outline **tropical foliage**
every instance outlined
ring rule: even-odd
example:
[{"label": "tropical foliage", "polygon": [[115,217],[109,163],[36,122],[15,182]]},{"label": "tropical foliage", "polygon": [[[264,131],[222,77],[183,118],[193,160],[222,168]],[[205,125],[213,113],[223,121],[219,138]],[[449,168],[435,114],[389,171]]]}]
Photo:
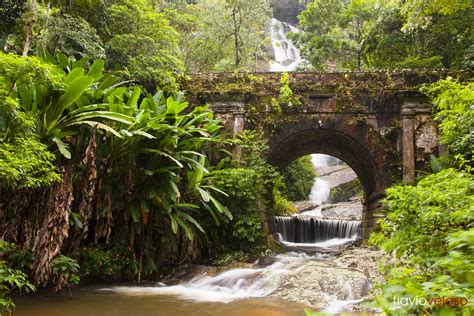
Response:
[{"label": "tropical foliage", "polygon": [[307,200],[314,182],[316,176],[316,172],[313,165],[311,161],[311,156],[307,155],[297,159],[292,162],[286,167],[282,171],[283,176],[286,188],[286,196],[292,201],[298,201]]},{"label": "tropical foliage", "polygon": [[10,297],[8,297],[8,293],[18,290],[23,290],[26,292],[35,291],[35,287],[29,282],[26,274],[19,270],[15,269],[8,265],[5,259],[13,253],[16,249],[16,244],[8,243],[0,239],[0,314],[3,314],[5,312],[11,312],[15,307],[15,305]]},{"label": "tropical foliage", "polygon": [[[434,103],[442,134],[441,141],[447,144],[451,153],[449,163],[456,168],[443,169],[443,165],[432,156],[432,166],[434,173],[423,178],[415,185],[399,185],[388,188],[384,205],[389,214],[380,222],[380,231],[371,236],[370,242],[381,247],[397,260],[388,259],[383,267],[386,277],[386,282],[380,285],[382,292],[377,298],[377,303],[389,314],[412,313],[420,314],[429,312],[438,315],[472,314],[474,310],[469,302],[473,295],[474,270],[474,229],[472,225],[474,214],[474,178],[472,174],[472,120],[473,116],[472,101],[473,91],[471,83],[461,84],[450,78],[421,88]],[[452,301],[448,304],[415,304],[401,305],[395,297],[408,299],[421,298],[428,300],[438,298],[448,298]]]},{"label": "tropical foliage", "polygon": [[415,186],[396,186],[387,190],[386,207],[389,213],[381,222],[381,233],[372,235],[371,242],[380,245],[384,250],[398,258],[385,266],[388,280],[381,287],[384,293],[376,298],[378,302],[388,313],[422,313],[427,311],[451,315],[456,312],[472,313],[472,307],[456,306],[414,305],[401,305],[394,301],[395,297],[422,298],[428,299],[439,297],[465,299],[469,300],[473,294],[474,244],[472,222],[474,215],[474,177],[466,172],[460,172],[453,169],[448,169],[426,177]]},{"label": "tropical foliage", "polygon": [[473,30],[472,25],[473,7],[469,1],[392,1],[358,0],[349,1],[335,0],[325,1],[313,0],[299,16],[299,26],[301,31],[291,35],[309,64],[305,66],[311,69],[339,70],[344,69],[355,70],[378,68],[455,68],[472,67],[472,44]]},{"label": "tropical foliage", "polygon": [[[61,193],[64,199],[55,200],[55,205],[44,204],[34,198],[26,199],[25,206],[32,212],[42,212],[46,220],[59,220],[64,223],[58,232],[63,236],[59,245],[77,250],[81,242],[105,240],[107,244],[112,235],[113,213],[122,213],[130,245],[145,256],[145,251],[137,238],[156,238],[165,245],[164,239],[154,233],[155,228],[173,240],[171,246],[177,247],[180,243],[195,239],[196,232],[204,233],[199,218],[210,216],[217,224],[222,217],[229,219],[233,216],[218,200],[226,194],[212,184],[214,175],[208,159],[203,150],[212,153],[212,143],[218,142],[219,121],[204,107],[198,107],[186,112],[188,105],[182,101],[182,95],[165,99],[161,90],[153,95],[142,93],[140,87],[126,87],[117,82],[113,75],[103,73],[104,61],[98,60],[89,65],[86,59],[76,61],[59,53],[55,59],[45,52],[41,55],[48,63],[34,57],[22,58],[12,55],[0,55],[2,103],[2,157],[2,182],[12,197],[22,193],[22,187],[47,187],[54,182],[66,192],[54,188],[49,194]],[[74,274],[78,268],[66,257],[58,257],[51,262],[42,258],[56,258],[59,253],[48,246],[46,237],[33,231],[34,243],[21,245],[24,249],[33,246],[35,279],[38,284],[46,284],[52,275],[58,288],[65,284],[77,282]],[[6,233],[3,237],[14,236],[23,229],[15,224],[22,215],[22,207],[14,204],[3,205],[2,221]],[[34,146],[19,155],[14,154],[18,144]],[[113,196],[126,197],[113,204]],[[147,254],[146,259],[152,261],[156,258]],[[74,179],[69,179],[71,172],[75,173]],[[73,195],[76,203],[71,204]],[[66,240],[68,233],[72,238]],[[62,177],[57,173],[60,168]]]}]

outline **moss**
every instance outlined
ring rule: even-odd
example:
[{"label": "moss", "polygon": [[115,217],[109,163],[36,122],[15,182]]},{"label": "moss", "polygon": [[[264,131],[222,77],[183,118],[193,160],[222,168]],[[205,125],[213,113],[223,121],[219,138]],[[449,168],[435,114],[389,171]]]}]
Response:
[{"label": "moss", "polygon": [[356,179],[340,185],[331,189],[330,194],[330,199],[331,203],[346,202],[351,198],[355,196],[362,195],[363,193],[363,189],[361,185],[360,180],[356,178]]}]

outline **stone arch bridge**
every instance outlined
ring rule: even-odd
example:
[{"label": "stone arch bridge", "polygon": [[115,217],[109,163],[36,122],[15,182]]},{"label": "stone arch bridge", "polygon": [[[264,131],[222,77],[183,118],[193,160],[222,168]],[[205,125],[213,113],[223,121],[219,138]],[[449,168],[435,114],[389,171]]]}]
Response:
[{"label": "stone arch bridge", "polygon": [[[320,73],[314,72],[292,72],[286,80],[283,73],[209,73],[191,75],[186,87],[188,98],[193,104],[209,104],[218,117],[225,119],[227,131],[236,134],[246,129],[262,130],[269,144],[268,161],[281,168],[298,157],[312,153],[330,154],[346,162],[357,174],[365,190],[364,207],[362,219],[362,238],[367,239],[377,220],[377,211],[386,188],[396,181],[413,181],[418,172],[429,169],[429,155],[444,155],[445,149],[437,143],[438,130],[425,96],[418,92],[420,84],[434,82],[447,76],[445,72],[427,71],[411,71],[391,72],[374,72]],[[266,232],[271,232],[270,214],[264,214]],[[449,75],[463,79],[469,78],[470,73],[458,72]]]}]

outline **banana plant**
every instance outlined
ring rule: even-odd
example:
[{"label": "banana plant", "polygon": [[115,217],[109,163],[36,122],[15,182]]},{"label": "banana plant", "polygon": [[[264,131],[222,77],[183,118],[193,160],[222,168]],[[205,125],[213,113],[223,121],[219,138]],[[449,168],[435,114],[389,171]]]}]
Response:
[{"label": "banana plant", "polygon": [[[23,111],[28,115],[35,118],[36,131],[44,143],[55,146],[64,157],[71,159],[71,154],[66,140],[78,133],[78,126],[89,125],[113,134],[117,137],[123,136],[106,123],[112,121],[130,125],[134,123],[134,118],[128,115],[107,110],[107,101],[103,98],[117,89],[113,76],[103,74],[104,61],[100,60],[94,62],[87,72],[80,66],[71,62],[67,73],[60,69],[55,69],[55,81],[45,82],[31,79],[30,68],[16,69],[14,78],[8,82],[8,97],[18,100]],[[58,54],[58,59],[65,63],[63,54]]]},{"label": "banana plant", "polygon": [[[193,239],[196,231],[205,232],[199,222],[202,210],[207,210],[217,222],[222,217],[232,218],[232,214],[212,195],[225,193],[207,184],[206,176],[210,173],[206,157],[203,152],[206,144],[220,141],[216,135],[220,127],[220,121],[215,119],[206,107],[197,107],[187,112],[188,104],[182,101],[182,93],[174,98],[164,98],[161,90],[154,95],[146,95],[140,100],[141,89],[137,88],[123,88],[108,95],[108,110],[132,116],[135,120],[133,124],[127,125],[120,121],[113,122],[114,129],[123,134],[123,138],[112,138],[108,144],[108,152],[102,154],[108,157],[109,167],[124,160],[141,162],[140,166],[139,185],[133,195],[134,199],[130,209],[136,232],[140,232],[149,221],[149,214],[152,209],[157,216],[165,216],[170,220],[172,232],[177,233],[180,227],[189,239]],[[190,184],[193,189],[187,189]]]}]

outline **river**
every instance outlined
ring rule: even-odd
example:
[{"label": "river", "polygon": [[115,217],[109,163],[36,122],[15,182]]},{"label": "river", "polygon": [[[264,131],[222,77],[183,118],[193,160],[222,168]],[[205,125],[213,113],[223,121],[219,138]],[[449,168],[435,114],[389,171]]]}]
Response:
[{"label": "river", "polygon": [[284,302],[280,300],[268,298],[239,300],[227,304],[214,302],[198,302],[191,300],[187,300],[171,295],[153,295],[145,293],[128,294],[108,291],[99,291],[105,287],[99,285],[91,287],[81,287],[74,289],[72,297],[67,294],[57,295],[44,291],[32,296],[16,297],[17,308],[14,313],[15,316],[101,316],[106,315],[111,316],[150,315],[222,315],[231,316],[260,315],[264,316],[291,315],[303,315],[303,306],[299,304]]},{"label": "river", "polygon": [[[341,248],[359,241],[359,221],[354,221],[324,218],[321,211],[329,199],[330,186],[324,179],[316,178],[308,200],[319,206],[293,217],[277,217],[274,221],[276,237],[288,252],[272,253],[252,263],[247,263],[238,268],[223,268],[219,271],[212,267],[203,267],[179,282],[164,284],[159,282],[110,284],[76,287],[57,295],[45,290],[29,295],[15,295],[16,308],[14,315],[20,316],[107,315],[113,316],[138,315],[260,315],[304,315],[305,308],[333,313],[351,310],[351,306],[360,302],[367,296],[372,282],[370,273],[361,271],[376,270],[371,264],[377,256],[370,250],[358,248],[341,257]],[[270,71],[293,71],[300,64],[301,58],[298,50],[285,35],[288,31],[299,32],[294,26],[272,19],[270,23],[270,29],[274,59],[270,64]],[[311,155],[314,167],[327,167],[341,162],[333,157],[322,155]]]}]

